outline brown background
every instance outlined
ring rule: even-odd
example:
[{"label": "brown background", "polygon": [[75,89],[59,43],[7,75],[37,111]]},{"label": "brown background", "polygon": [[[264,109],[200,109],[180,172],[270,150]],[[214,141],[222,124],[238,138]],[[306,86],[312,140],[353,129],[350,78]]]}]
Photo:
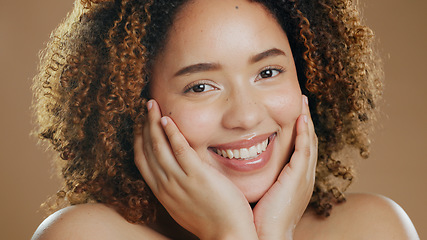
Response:
[{"label": "brown background", "polygon": [[[374,192],[390,197],[402,206],[412,219],[421,237],[427,237],[427,197],[426,178],[427,159],[424,153],[427,149],[427,111],[426,107],[427,99],[425,92],[427,88],[426,72],[427,68],[427,13],[427,2],[423,0],[410,0],[406,1],[394,0],[362,0],[361,2],[367,22],[375,31],[379,39],[380,49],[385,62],[386,77],[385,102],[382,107],[384,113],[379,122],[379,127],[374,136],[373,152],[371,158],[361,163],[359,169],[359,179],[350,190],[354,192]],[[29,105],[31,101],[30,83],[32,77],[35,73],[38,59],[37,54],[47,40],[50,32],[73,6],[72,0],[62,1],[55,0],[23,1],[14,1],[0,0],[0,72],[1,76],[0,113],[0,178],[1,199],[0,210],[0,239],[29,239],[44,216],[42,212],[38,212],[40,203],[49,195],[55,192],[58,183],[52,177],[49,155],[36,145],[36,141],[28,135],[31,129]]]}]

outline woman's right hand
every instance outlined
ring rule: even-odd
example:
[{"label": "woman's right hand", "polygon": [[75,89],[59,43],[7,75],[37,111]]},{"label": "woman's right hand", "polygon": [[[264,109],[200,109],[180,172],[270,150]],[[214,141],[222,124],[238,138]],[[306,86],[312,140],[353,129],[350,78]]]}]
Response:
[{"label": "woman's right hand", "polygon": [[174,220],[183,227],[197,236],[201,239],[257,239],[257,235],[250,206],[242,192],[229,180],[215,169],[200,159],[196,152],[192,149],[171,118],[167,117],[162,118],[158,104],[153,99],[147,103],[148,117],[141,134],[135,135],[134,147],[135,163],[149,187]]}]

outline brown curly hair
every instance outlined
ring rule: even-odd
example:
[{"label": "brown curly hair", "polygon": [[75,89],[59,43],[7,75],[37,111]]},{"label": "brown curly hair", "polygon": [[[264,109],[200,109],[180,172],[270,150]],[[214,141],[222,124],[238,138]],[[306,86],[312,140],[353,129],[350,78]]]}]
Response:
[{"label": "brown curly hair", "polygon": [[[88,202],[101,202],[115,208],[130,222],[146,223],[154,220],[157,201],[144,181],[134,163],[133,152],[134,129],[140,129],[143,123],[153,60],[162,49],[175,15],[189,0],[77,0],[74,9],[51,35],[51,39],[42,53],[39,74],[35,76],[33,86],[35,100],[33,105],[39,127],[36,131],[40,138],[50,142],[50,147],[59,153],[57,158],[64,182],[62,189],[53,198],[57,202],[50,207],[56,208],[68,204],[72,205]],[[362,24],[357,10],[350,0],[251,0],[265,6],[276,18],[288,36],[293,53],[302,92],[309,97],[316,133],[319,139],[319,154],[314,192],[310,204],[319,214],[328,216],[333,202],[345,200],[343,193],[353,179],[351,162],[345,164],[338,160],[340,152],[348,145],[358,149],[363,158],[368,157],[369,151],[368,129],[374,117],[375,104],[381,91],[381,70],[377,56],[373,50],[373,35],[370,29]]]}]

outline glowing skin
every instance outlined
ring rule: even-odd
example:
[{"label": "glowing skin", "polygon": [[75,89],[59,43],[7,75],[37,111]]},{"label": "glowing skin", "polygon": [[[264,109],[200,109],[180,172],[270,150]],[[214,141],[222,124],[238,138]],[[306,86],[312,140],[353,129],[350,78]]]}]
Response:
[{"label": "glowing skin", "polygon": [[[147,101],[147,117],[142,130],[135,129],[134,148],[135,164],[147,184],[163,206],[157,209],[155,221],[151,224],[131,224],[113,208],[101,203],[79,204],[65,208],[52,215],[41,224],[32,239],[187,239],[237,239],[254,240],[277,239],[419,239],[414,227],[402,209],[388,199],[372,195],[353,195],[348,198],[347,203],[334,206],[333,215],[326,219],[318,217],[312,209],[306,209],[313,191],[317,156],[317,141],[310,115],[307,98],[301,96],[291,52],[286,36],[274,19],[261,7],[250,1],[242,0],[194,0],[192,4],[182,9],[172,30],[164,53],[156,61],[151,94],[160,104],[153,100]],[[259,200],[252,209],[247,200],[253,202]],[[165,114],[171,117],[161,117],[161,111]],[[292,153],[290,162],[284,167]]]},{"label": "glowing skin", "polygon": [[[244,194],[250,202],[258,201],[276,180],[279,173],[287,162],[293,150],[295,137],[294,128],[297,117],[301,114],[302,98],[292,54],[286,35],[277,22],[261,5],[248,3],[244,1],[210,1],[204,0],[188,4],[178,15],[171,30],[164,50],[155,63],[151,88],[152,97],[158,102],[163,115],[170,116],[201,159],[211,165],[232,181]],[[216,153],[218,149],[230,154],[234,150],[255,147],[270,137],[271,141],[266,150],[254,158],[244,159],[231,159]]]}]

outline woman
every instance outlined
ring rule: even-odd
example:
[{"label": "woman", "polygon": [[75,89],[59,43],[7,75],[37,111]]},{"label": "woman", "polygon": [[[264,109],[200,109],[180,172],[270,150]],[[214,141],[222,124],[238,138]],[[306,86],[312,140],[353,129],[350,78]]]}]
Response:
[{"label": "woman", "polygon": [[64,161],[60,162],[65,185],[56,200],[74,205],[58,211],[44,221],[34,235],[34,239],[355,239],[417,239],[417,234],[406,214],[394,202],[379,196],[358,194],[348,196],[345,204],[343,193],[353,179],[350,163],[345,164],[338,160],[343,149],[354,147],[359,150],[362,157],[367,157],[369,141],[367,135],[380,88],[380,72],[371,48],[372,35],[368,28],[361,25],[356,10],[347,1],[270,1],[184,0],[178,1],[82,1],[56,31],[44,54],[40,74],[35,78],[36,108],[40,125],[40,137],[50,140]]}]

